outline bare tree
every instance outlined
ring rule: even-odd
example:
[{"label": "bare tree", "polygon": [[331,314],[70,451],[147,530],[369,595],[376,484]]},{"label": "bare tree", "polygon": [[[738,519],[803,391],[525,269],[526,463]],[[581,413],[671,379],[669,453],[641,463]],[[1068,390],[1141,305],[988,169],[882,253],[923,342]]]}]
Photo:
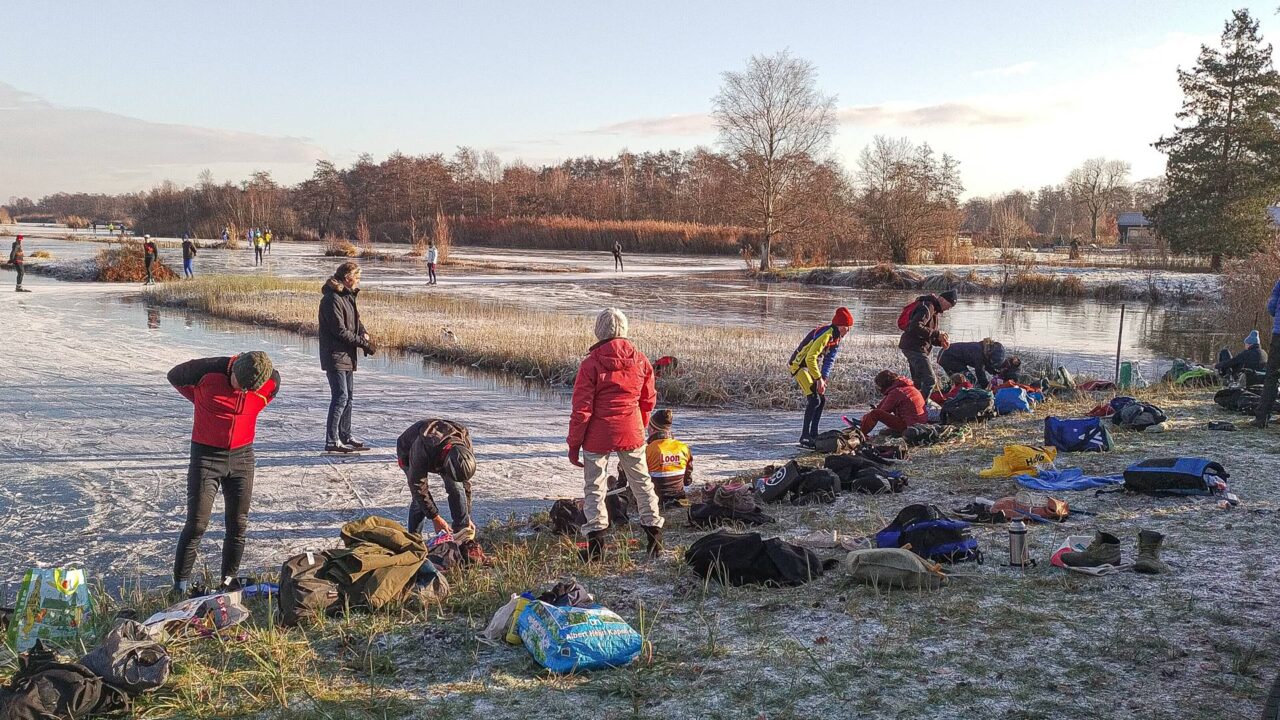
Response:
[{"label": "bare tree", "polygon": [[496,199],[497,189],[503,180],[504,172],[501,160],[495,153],[489,150],[485,150],[482,155],[479,167],[480,173],[487,185],[489,198],[490,216],[496,215]]},{"label": "bare tree", "polygon": [[714,113],[720,134],[720,142],[733,157],[745,191],[750,219],[762,232],[760,247],[760,270],[769,270],[771,244],[775,236],[788,232],[793,210],[810,174],[816,166],[813,159],[828,147],[835,125],[835,96],[821,93],[816,87],[816,68],[811,64],[784,51],[772,56],[752,56],[744,72],[725,71],[720,92],[713,99]]},{"label": "bare tree", "polygon": [[1099,221],[1109,209],[1115,199],[1117,192],[1126,182],[1130,169],[1129,163],[1118,160],[1108,160],[1102,157],[1088,159],[1079,167],[1071,171],[1066,180],[1074,201],[1084,206],[1089,213],[1091,225],[1091,240],[1097,242]]},{"label": "bare tree", "polygon": [[894,263],[909,263],[917,251],[933,249],[936,253],[953,245],[963,214],[958,205],[958,196],[963,191],[957,161],[945,154],[938,158],[927,144],[917,146],[904,138],[896,140],[877,135],[859,156],[856,178],[859,188],[858,212],[872,246]]}]

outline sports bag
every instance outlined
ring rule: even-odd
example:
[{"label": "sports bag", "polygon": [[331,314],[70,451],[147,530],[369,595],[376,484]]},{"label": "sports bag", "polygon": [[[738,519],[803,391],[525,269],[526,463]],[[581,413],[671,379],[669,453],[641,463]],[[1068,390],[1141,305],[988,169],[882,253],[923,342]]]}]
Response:
[{"label": "sports bag", "polygon": [[901,492],[908,486],[908,478],[900,472],[889,471],[874,467],[868,467],[854,473],[848,483],[842,483],[842,489],[865,494],[889,494]]},{"label": "sports bag", "polygon": [[897,326],[900,331],[906,331],[910,321],[910,317],[919,306],[921,301],[916,299],[904,307],[900,313],[897,322]]},{"label": "sports bag", "polygon": [[987,390],[975,388],[971,388],[960,391],[956,396],[945,401],[942,405],[940,419],[942,424],[957,424],[983,421],[997,416],[994,394]]},{"label": "sports bag", "polygon": [[603,607],[560,607],[534,599],[523,608],[517,621],[518,633],[525,647],[539,664],[556,674],[626,666],[640,654],[643,642],[639,634],[617,614]]},{"label": "sports bag", "polygon": [[996,391],[994,399],[997,412],[1002,415],[1018,412],[1030,412],[1032,408],[1032,402],[1026,391],[1020,387],[1005,387]]},{"label": "sports bag", "polygon": [[981,561],[981,554],[977,546],[977,541],[969,534],[969,522],[948,519],[940,509],[933,505],[913,504],[903,509],[891,524],[876,534],[875,543],[878,548],[906,547],[927,560],[938,562],[948,562]]},{"label": "sports bag", "polygon": [[1117,410],[1116,414],[1111,417],[1112,423],[1122,428],[1142,431],[1149,427],[1164,422],[1168,419],[1165,413],[1159,407],[1143,402],[1135,401],[1125,405]]},{"label": "sports bag", "polygon": [[851,578],[877,588],[914,590],[937,589],[947,578],[937,566],[924,560],[914,553],[898,548],[875,548],[851,551],[841,566]]},{"label": "sports bag", "polygon": [[337,584],[317,576],[328,557],[327,553],[320,551],[310,551],[289,558],[282,564],[279,583],[279,596],[277,609],[281,624],[294,627],[302,622],[314,622],[325,616],[335,614],[341,609]]},{"label": "sports bag", "polygon": [[166,648],[151,638],[144,626],[131,619],[120,619],[109,631],[100,644],[81,659],[80,663],[104,679],[108,683],[133,695],[160,687],[168,680],[172,664],[172,659]]},{"label": "sports bag", "polygon": [[760,533],[737,533],[721,530],[702,537],[692,543],[685,551],[684,560],[702,577],[733,585],[760,584],[771,586],[791,586],[806,583],[823,574],[826,566],[812,550],[775,538],[764,539]]},{"label": "sports bag", "polygon": [[841,484],[838,474],[828,469],[820,468],[807,471],[801,474],[792,492],[791,503],[795,505],[803,505],[829,503],[834,503],[839,492]]},{"label": "sports bag", "polygon": [[826,454],[840,454],[854,452],[861,443],[857,428],[846,428],[844,429],[834,429],[820,433],[814,439],[815,448],[818,452]]},{"label": "sports bag", "polygon": [[1124,490],[1137,493],[1164,495],[1208,495],[1224,493],[1226,489],[1225,479],[1230,476],[1221,464],[1202,458],[1186,457],[1144,460],[1129,466],[1124,473]]},{"label": "sports bag", "polygon": [[1063,419],[1055,417],[1046,417],[1044,424],[1045,447],[1051,446],[1065,452],[1099,452],[1110,451],[1115,447],[1109,432],[1100,418],[1094,417],[1075,419]]},{"label": "sports bag", "polygon": [[793,460],[782,467],[776,469],[767,476],[756,480],[754,485],[757,495],[766,503],[782,501],[800,479],[801,472],[797,463]]},{"label": "sports bag", "polygon": [[840,481],[842,489],[849,489],[855,475],[863,470],[872,469],[887,471],[888,464],[865,456],[860,453],[844,455],[829,455],[824,460],[824,467],[836,473]]},{"label": "sports bag", "polygon": [[1255,414],[1261,399],[1259,395],[1247,389],[1239,387],[1227,387],[1216,392],[1214,398],[1215,403],[1227,410],[1244,413],[1251,415]]}]

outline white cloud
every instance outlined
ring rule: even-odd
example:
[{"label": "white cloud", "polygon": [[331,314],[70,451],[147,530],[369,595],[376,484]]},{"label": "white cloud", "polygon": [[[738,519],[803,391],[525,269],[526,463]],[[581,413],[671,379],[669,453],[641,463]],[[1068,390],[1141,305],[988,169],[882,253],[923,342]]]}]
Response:
[{"label": "white cloud", "polygon": [[141,189],[164,179],[189,182],[206,167],[218,177],[241,178],[251,169],[269,170],[293,180],[308,173],[315,160],[327,157],[324,151],[306,139],[249,133],[154,122],[93,109],[62,107],[0,81],[0,158],[0,200],[13,195],[37,196],[58,191],[122,192]]},{"label": "white cloud", "polygon": [[1025,61],[1018,63],[1001,67],[987,69],[974,72],[972,77],[979,78],[985,78],[990,77],[1003,78],[1029,75],[1039,64],[1034,61]]},{"label": "white cloud", "polygon": [[651,118],[641,118],[628,120],[586,131],[587,134],[608,135],[670,136],[693,136],[704,135],[716,130],[713,117],[708,113],[694,113]]}]

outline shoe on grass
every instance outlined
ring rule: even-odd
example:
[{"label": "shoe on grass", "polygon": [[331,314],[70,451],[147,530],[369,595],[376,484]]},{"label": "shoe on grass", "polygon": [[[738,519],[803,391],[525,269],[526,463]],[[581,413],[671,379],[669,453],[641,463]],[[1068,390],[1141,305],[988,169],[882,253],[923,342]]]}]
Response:
[{"label": "shoe on grass", "polygon": [[1083,551],[1063,553],[1060,557],[1061,562],[1068,567],[1089,567],[1094,568],[1106,565],[1121,565],[1120,540],[1115,535],[1098,530],[1094,539]]},{"label": "shoe on grass", "polygon": [[1142,530],[1138,536],[1138,555],[1134,562],[1134,572],[1148,574],[1161,574],[1169,571],[1169,566],[1160,559],[1159,554],[1164,536],[1156,531]]}]

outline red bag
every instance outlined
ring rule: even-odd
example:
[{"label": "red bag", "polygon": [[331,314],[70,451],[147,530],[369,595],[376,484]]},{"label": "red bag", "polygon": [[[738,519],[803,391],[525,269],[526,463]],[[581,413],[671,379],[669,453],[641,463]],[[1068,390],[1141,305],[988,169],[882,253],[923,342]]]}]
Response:
[{"label": "red bag", "polygon": [[897,326],[900,331],[906,331],[912,314],[919,306],[920,301],[916,300],[907,305],[903,308],[897,321]]}]

